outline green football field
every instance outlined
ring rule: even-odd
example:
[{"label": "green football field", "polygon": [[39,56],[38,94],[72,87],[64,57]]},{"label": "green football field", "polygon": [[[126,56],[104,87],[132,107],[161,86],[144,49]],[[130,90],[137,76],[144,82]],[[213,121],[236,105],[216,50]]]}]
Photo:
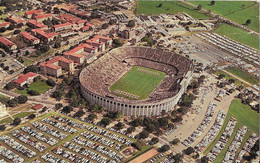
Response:
[{"label": "green football field", "polygon": [[125,74],[109,88],[112,93],[118,96],[124,97],[130,99],[135,99],[142,100],[147,98],[157,86],[164,78],[166,74],[163,72],[151,69],[138,66],[134,66]]}]

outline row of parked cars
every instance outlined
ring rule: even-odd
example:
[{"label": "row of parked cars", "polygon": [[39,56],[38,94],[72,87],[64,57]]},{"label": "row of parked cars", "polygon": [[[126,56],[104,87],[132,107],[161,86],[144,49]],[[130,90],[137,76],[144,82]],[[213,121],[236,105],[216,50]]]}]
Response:
[{"label": "row of parked cars", "polygon": [[49,153],[47,153],[43,155],[42,154],[41,159],[42,159],[46,161],[46,162],[53,163],[68,163],[68,162],[53,155]]},{"label": "row of parked cars", "polygon": [[71,134],[73,134],[78,131],[74,128],[70,127],[69,126],[58,122],[54,120],[51,120],[53,119],[46,117],[48,118],[43,119],[42,122],[44,122],[53,126],[57,128],[63,130],[61,131],[67,132]]},{"label": "row of parked cars", "polygon": [[[81,147],[78,145],[71,142],[68,142],[68,141],[64,143],[63,142],[62,146],[75,152],[87,157],[89,159],[99,162],[106,162],[107,158],[101,155],[94,151]],[[78,144],[80,143],[82,142],[78,142]],[[75,138],[74,143],[76,140]],[[92,144],[91,142],[90,144]],[[83,145],[82,143],[81,145]]]},{"label": "row of parked cars", "polygon": [[233,117],[231,117],[228,122],[219,140],[218,141],[207,155],[207,156],[209,160],[209,161],[213,162],[219,154],[224,148],[228,142],[233,132],[237,122]]},{"label": "row of parked cars", "polygon": [[236,163],[240,163],[245,153],[247,152],[249,153],[256,142],[259,138],[259,136],[258,136],[254,133],[252,133],[252,134],[247,140],[239,154],[236,160],[235,161]]},{"label": "row of parked cars", "polygon": [[29,158],[31,158],[35,156],[36,156],[36,152],[35,152],[24,146],[18,142],[6,135],[2,135],[1,137],[0,135],[0,141],[4,142],[6,144],[12,148],[13,149],[20,153]]},{"label": "row of parked cars", "polygon": [[65,123],[70,126],[72,127],[76,127],[82,129],[82,128],[86,128],[88,126],[85,124],[79,123],[74,121],[62,116],[58,116],[52,115],[51,117],[56,120],[61,121],[59,122]]},{"label": "row of parked cars", "polygon": [[204,133],[204,131],[212,120],[216,104],[215,104],[211,101],[209,105],[205,114],[204,118],[196,130],[186,139],[181,143],[186,146],[190,146],[194,141]]},{"label": "row of parked cars", "polygon": [[[10,160],[14,163],[23,163],[24,161],[24,159],[12,151],[1,145],[0,146],[0,155],[1,155],[6,158]],[[8,163],[3,159],[1,159],[0,162],[3,163]]]},{"label": "row of parked cars", "polygon": [[58,143],[59,142],[55,139],[51,137],[47,136],[46,136],[42,133],[34,129],[29,126],[25,126],[21,127],[21,130],[29,134],[29,135],[34,137],[41,141],[42,141],[52,146]]},{"label": "row of parked cars", "polygon": [[57,130],[53,128],[43,124],[37,121],[36,121],[32,123],[31,123],[33,127],[34,127],[44,132],[46,132],[46,133],[58,138],[61,140],[62,140],[67,137],[67,135],[61,132],[60,132]]},{"label": "row of parked cars", "polygon": [[110,149],[98,144],[99,143],[94,142],[78,136],[77,136],[73,138],[72,141],[80,145],[82,145],[99,152],[103,154],[104,155],[105,155],[118,162],[120,162],[123,158],[123,156]]},{"label": "row of parked cars", "polygon": [[86,129],[88,130],[98,134],[102,135],[109,138],[110,139],[115,140],[123,144],[130,146],[133,142],[130,140],[116,134],[110,132],[104,129],[94,126],[90,126],[90,127]]},{"label": "row of parked cars", "polygon": [[48,148],[45,145],[38,141],[32,139],[30,136],[26,135],[22,132],[18,130],[15,130],[10,133],[10,134],[24,143],[27,144],[36,149],[40,152],[42,152]]},{"label": "row of parked cars", "polygon": [[221,128],[224,122],[226,115],[223,110],[220,110],[213,125],[208,132],[204,137],[195,147],[196,152],[199,153],[203,151],[213,140]]},{"label": "row of parked cars", "polygon": [[246,126],[244,126],[238,129],[236,134],[226,153],[224,160],[221,162],[231,162],[233,163],[235,159],[235,156],[238,149],[239,151],[239,147],[240,147],[245,135],[246,134],[248,130]]}]

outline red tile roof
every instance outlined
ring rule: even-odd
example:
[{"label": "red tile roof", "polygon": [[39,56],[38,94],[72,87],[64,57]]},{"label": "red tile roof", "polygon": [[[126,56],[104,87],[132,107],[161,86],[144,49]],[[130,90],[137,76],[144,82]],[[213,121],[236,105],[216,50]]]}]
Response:
[{"label": "red tile roof", "polygon": [[7,17],[7,20],[16,24],[23,23],[24,21],[24,20],[12,18],[13,17]]},{"label": "red tile roof", "polygon": [[24,13],[27,15],[39,14],[42,13],[42,10],[31,10]]},{"label": "red tile roof", "polygon": [[16,78],[13,82],[18,84],[22,84],[24,82],[28,80],[28,78],[34,77],[38,75],[37,74],[32,72],[29,72],[25,74],[20,74],[17,79]]},{"label": "red tile roof", "polygon": [[55,25],[54,24],[54,28],[59,28],[67,26],[70,26],[74,24],[68,22],[66,23]]},{"label": "red tile roof", "polygon": [[21,32],[20,35],[31,41],[39,40],[39,39],[33,36],[26,32]]},{"label": "red tile roof", "polygon": [[1,23],[0,26],[0,27],[4,27],[11,24],[10,22],[3,22],[5,23]]},{"label": "red tile roof", "polygon": [[38,28],[42,28],[46,27],[43,23],[39,22],[38,22],[35,20],[29,20],[28,23],[33,25]]},{"label": "red tile roof", "polygon": [[52,17],[52,14],[45,14],[43,15],[39,15],[33,17],[37,20],[38,19],[39,19]]},{"label": "red tile roof", "polygon": [[75,57],[80,58],[84,57],[84,56],[80,54],[72,53],[65,52],[64,55],[74,56]]},{"label": "red tile roof", "polygon": [[56,33],[46,33],[40,29],[34,29],[33,31],[42,36],[46,38],[51,38],[56,35],[59,35]]},{"label": "red tile roof", "polygon": [[0,42],[5,45],[5,46],[10,47],[14,45],[16,45],[16,44],[6,38],[2,36],[1,38],[0,36]]},{"label": "red tile roof", "polygon": [[43,105],[39,104],[37,104],[32,108],[35,110],[37,110],[43,108]]},{"label": "red tile roof", "polygon": [[54,58],[46,62],[41,63],[40,66],[47,67],[58,70],[59,69],[62,67],[58,66],[57,66],[53,64],[53,63],[61,61],[62,62],[68,63],[69,64],[73,62],[74,61],[64,58],[66,57],[60,56],[55,56]]}]

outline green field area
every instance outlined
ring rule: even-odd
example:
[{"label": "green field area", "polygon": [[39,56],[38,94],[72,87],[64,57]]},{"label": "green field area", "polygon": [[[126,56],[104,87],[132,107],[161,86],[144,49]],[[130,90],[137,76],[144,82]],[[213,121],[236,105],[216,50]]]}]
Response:
[{"label": "green field area", "polygon": [[[211,18],[210,16],[206,15],[206,14],[194,9],[194,8],[185,4],[181,2],[174,1],[168,2],[170,1],[137,1],[137,4],[136,15],[144,14],[145,15],[149,15],[168,14],[175,14],[184,12],[188,14],[194,18],[199,19],[207,19]],[[157,6],[161,3],[162,3],[162,6],[160,7]]]},{"label": "green field area", "polygon": [[5,104],[8,100],[9,102],[10,98],[4,95],[0,94],[0,102],[4,103]]},{"label": "green field area", "polygon": [[229,2],[223,1],[215,1],[215,5],[210,5],[210,2],[212,1],[189,1],[189,2],[194,4],[197,5],[201,4],[204,9],[210,10],[215,13],[227,18],[240,24],[244,24],[249,18],[251,21],[251,22],[247,27],[255,31],[259,32],[259,5],[254,3],[253,1],[227,1]]},{"label": "green field area", "polygon": [[[51,86],[49,86],[46,82],[39,79],[39,81],[38,79],[35,83],[34,81],[32,84],[31,83],[28,89],[29,90],[33,90],[39,93],[40,94],[44,93],[45,92],[51,88]],[[15,89],[15,91],[13,92],[15,92],[22,95],[31,96],[28,94],[26,89],[22,90]]]},{"label": "green field area", "polygon": [[[35,112],[22,112],[17,114],[16,114],[11,117],[16,118],[23,118],[28,116],[32,114],[33,113]],[[0,120],[0,124],[10,123],[13,122],[13,118],[12,120],[9,116],[8,118],[6,118],[2,120]]]},{"label": "green field area", "polygon": [[235,83],[234,84],[238,86],[243,85],[245,84],[243,84],[237,79],[224,72],[220,70],[218,70],[214,73],[218,76],[221,74],[225,75],[224,79],[229,80],[230,79],[234,79],[235,81]]},{"label": "green field area", "polygon": [[245,142],[247,137],[249,137],[253,132],[259,135],[258,130],[259,132],[259,114],[251,109],[249,106],[242,104],[240,100],[238,99],[234,99],[231,104],[224,123],[218,135],[206,149],[203,153],[206,155],[213,147],[219,139],[225,128],[230,118],[230,117],[234,117],[237,121],[237,123],[234,130],[232,135],[224,149],[221,152],[218,156],[215,161],[216,163],[221,162],[221,161],[225,156],[225,154],[229,146],[232,142],[234,137],[235,137],[237,129],[243,126],[243,125],[247,126],[248,130],[248,131],[244,139],[243,138],[242,146]]},{"label": "green field area", "polygon": [[[110,91],[114,94],[127,98],[132,99],[136,99],[141,100],[146,99],[149,95],[157,86],[164,78],[166,74],[163,72],[151,69],[138,66],[135,66],[130,70],[110,87]],[[138,99],[137,97],[133,97],[130,95],[125,95],[121,93],[116,92],[116,90],[122,91],[134,95],[138,96]]]},{"label": "green field area", "polygon": [[257,78],[249,73],[237,67],[233,67],[225,69],[227,71],[240,78],[252,84],[258,84],[259,81],[258,78]]},{"label": "green field area", "polygon": [[217,28],[215,32],[220,35],[229,37],[229,38],[242,43],[246,45],[250,46],[256,49],[259,49],[259,41],[258,36],[253,35],[246,31],[236,27],[234,27],[230,25],[226,24],[222,24],[223,25],[219,25],[221,26]]},{"label": "green field area", "polygon": [[33,61],[25,57],[21,57],[23,61],[23,63],[22,64],[26,66],[28,66],[32,64],[33,62]]}]

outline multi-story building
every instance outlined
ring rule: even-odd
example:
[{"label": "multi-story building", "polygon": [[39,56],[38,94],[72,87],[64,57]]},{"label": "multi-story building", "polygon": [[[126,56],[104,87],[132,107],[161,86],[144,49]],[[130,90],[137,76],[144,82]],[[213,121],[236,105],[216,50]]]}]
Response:
[{"label": "multi-story building", "polygon": [[31,72],[29,72],[25,74],[20,74],[17,79],[16,79],[13,81],[16,85],[17,87],[21,87],[25,85],[26,84],[31,84],[33,82],[34,78],[35,78],[39,75],[38,74]]},{"label": "multi-story building", "polygon": [[53,76],[58,77],[62,75],[62,69],[64,69],[66,71],[73,72],[74,70],[74,62],[71,60],[64,58],[66,57],[58,56],[57,56],[52,59],[48,61],[41,63],[40,66],[41,73],[46,74],[44,75],[49,75]]},{"label": "multi-story building", "polygon": [[68,22],[67,23],[55,25],[54,26],[53,28],[55,32],[56,32],[69,29],[73,28],[73,24]]},{"label": "multi-story building", "polygon": [[20,35],[23,39],[24,41],[31,45],[39,44],[40,43],[40,39],[37,38],[26,32],[21,32]]},{"label": "multi-story building", "polygon": [[38,15],[42,13],[42,10],[32,10],[25,12],[25,15],[23,15],[27,18],[31,19],[34,15]]},{"label": "multi-story building", "polygon": [[9,50],[16,50],[17,49],[17,45],[11,41],[6,38],[2,36],[1,38],[0,36],[0,45]]},{"label": "multi-story building", "polygon": [[0,24],[0,28],[4,27],[7,28],[9,27],[11,23],[9,22],[5,22]]},{"label": "multi-story building", "polygon": [[111,38],[97,35],[95,36],[91,39],[87,40],[86,43],[92,46],[97,47],[98,47],[98,51],[99,51],[103,52],[107,46],[111,46],[112,44],[112,40]]},{"label": "multi-story building", "polygon": [[15,17],[8,17],[6,18],[8,22],[9,21],[11,23],[16,25],[21,23],[24,24],[24,20],[13,18]]},{"label": "multi-story building", "polygon": [[37,37],[41,40],[47,42],[48,42],[55,39],[58,35],[57,33],[45,33],[43,30],[39,29],[36,29],[32,30],[32,31],[36,37]]},{"label": "multi-story building", "polygon": [[48,20],[46,19],[52,20],[52,14],[45,14],[43,15],[38,15],[34,16],[34,19],[38,22],[42,22],[44,20]]},{"label": "multi-story building", "polygon": [[43,29],[47,28],[47,26],[40,22],[38,22],[35,20],[29,20],[27,23],[28,26],[34,29],[39,28]]}]

